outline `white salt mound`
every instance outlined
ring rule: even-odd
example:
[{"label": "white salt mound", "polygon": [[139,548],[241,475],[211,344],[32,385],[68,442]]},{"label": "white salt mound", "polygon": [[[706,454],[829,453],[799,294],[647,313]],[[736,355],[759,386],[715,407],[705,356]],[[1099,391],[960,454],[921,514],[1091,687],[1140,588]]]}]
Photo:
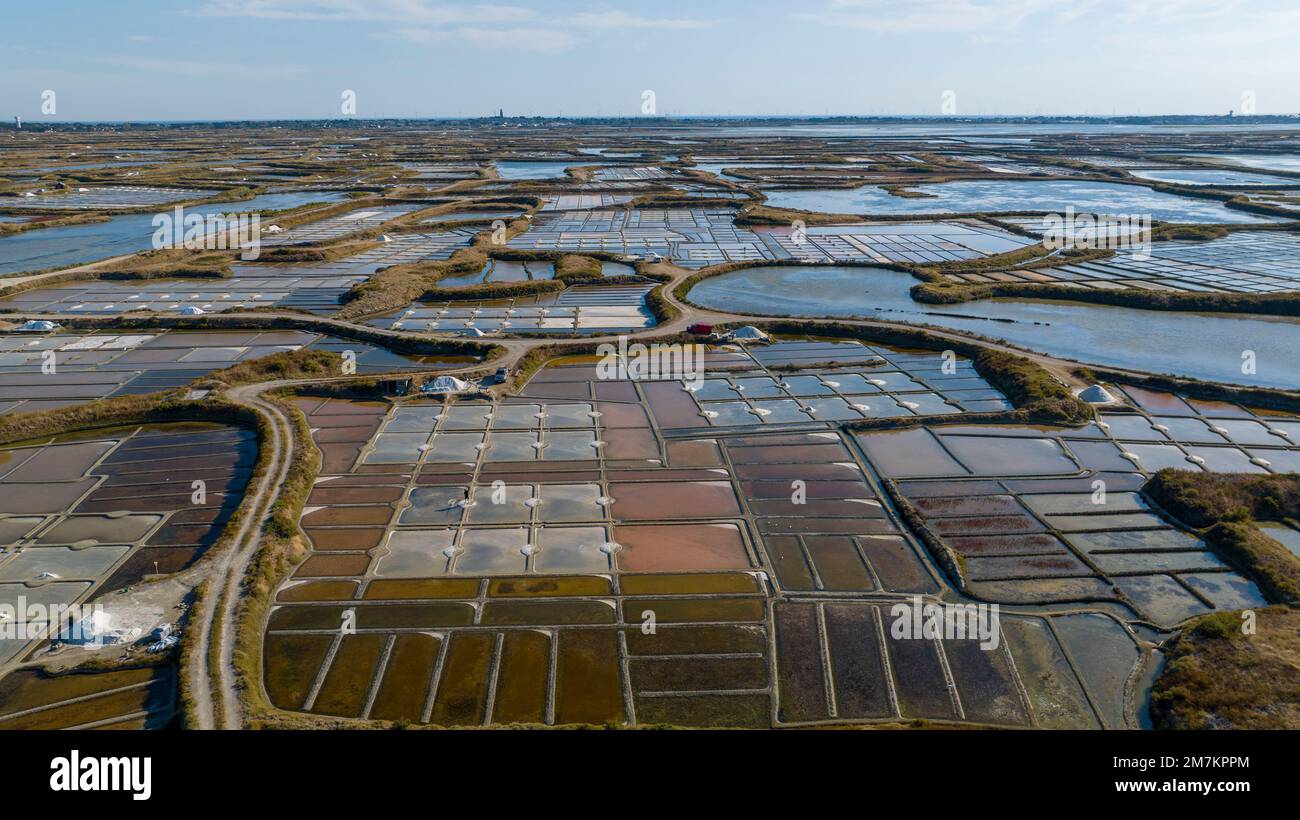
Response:
[{"label": "white salt mound", "polygon": [[1094,404],[1106,404],[1116,401],[1113,395],[1100,385],[1094,385],[1085,389],[1079,393],[1078,398],[1083,401]]}]

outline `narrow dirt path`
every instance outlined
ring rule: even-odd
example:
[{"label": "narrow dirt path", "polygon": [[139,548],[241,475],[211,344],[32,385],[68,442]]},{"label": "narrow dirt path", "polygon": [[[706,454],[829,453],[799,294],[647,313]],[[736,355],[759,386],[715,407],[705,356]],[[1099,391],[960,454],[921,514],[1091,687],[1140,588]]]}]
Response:
[{"label": "narrow dirt path", "polygon": [[220,553],[209,574],[207,591],[189,628],[196,642],[189,652],[193,662],[186,672],[194,702],[194,719],[199,729],[237,728],[241,725],[233,664],[237,608],[242,595],[242,582],[249,564],[261,544],[261,533],[271,506],[278,495],[277,488],[283,484],[291,459],[291,435],[286,421],[276,407],[260,398],[260,393],[271,385],[261,384],[234,388],[227,393],[229,400],[252,407],[268,424],[268,439],[263,446],[270,458],[252,493],[253,504],[244,516],[230,545]]}]

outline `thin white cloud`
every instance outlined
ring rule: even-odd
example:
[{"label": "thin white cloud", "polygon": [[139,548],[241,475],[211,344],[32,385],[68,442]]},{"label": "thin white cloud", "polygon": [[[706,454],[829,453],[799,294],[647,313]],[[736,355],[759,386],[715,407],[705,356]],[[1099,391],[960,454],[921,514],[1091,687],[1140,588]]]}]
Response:
[{"label": "thin white cloud", "polygon": [[420,0],[209,0],[188,12],[200,16],[331,22],[383,22],[422,25],[443,25],[517,23],[533,19],[538,15],[532,10],[521,6],[486,4],[451,5]]},{"label": "thin white cloud", "polygon": [[715,21],[676,17],[651,17],[618,10],[589,11],[544,19],[534,9],[513,5],[481,4],[450,5],[423,0],[209,0],[185,12],[192,15],[279,21],[388,23],[396,26],[376,33],[374,37],[423,44],[471,43],[489,49],[516,49],[539,53],[559,53],[572,48],[580,40],[572,31],[607,32],[622,30],[687,30],[713,27]]},{"label": "thin white cloud", "polygon": [[1237,0],[1135,0],[1108,9],[1128,21],[1141,20],[1154,23],[1179,24],[1245,14]]},{"label": "thin white cloud", "polygon": [[466,43],[488,48],[507,49],[544,53],[558,53],[571,48],[576,42],[576,38],[565,32],[542,28],[517,27],[503,28],[462,27],[450,29],[440,29],[405,27],[374,35],[381,38],[399,40],[424,45]]},{"label": "thin white cloud", "polygon": [[636,15],[620,10],[578,13],[569,18],[569,23],[575,27],[595,29],[657,29],[680,30],[712,28],[716,22],[711,20],[683,18],[653,18]]},{"label": "thin white cloud", "polygon": [[1017,27],[1026,19],[1037,14],[1069,8],[1070,0],[992,0],[986,3],[979,0],[913,0],[905,3],[894,0],[832,0],[829,11],[795,14],[797,19],[839,27],[886,32],[955,32],[974,31],[995,32]]},{"label": "thin white cloud", "polygon": [[281,79],[305,76],[306,72],[303,67],[294,65],[253,65],[242,63],[163,58],[123,56],[107,58],[105,63],[149,74],[209,78],[215,77],[259,79],[274,78]]},{"label": "thin white cloud", "polygon": [[1294,74],[1294,45],[1300,38],[1300,8],[1244,14],[1231,13],[1223,16],[1212,26],[1201,25],[1194,30],[1154,30],[1127,26],[1119,27],[1107,33],[1106,42],[1122,45],[1127,48],[1141,47],[1144,52],[1159,55],[1179,54],[1195,55],[1203,59],[1205,54],[1233,53],[1233,60],[1221,62],[1222,70],[1234,70],[1241,64],[1274,49],[1292,59],[1289,74]]},{"label": "thin white cloud", "polygon": [[837,27],[884,32],[975,32],[995,34],[1016,29],[1032,18],[1039,18],[1051,24],[1064,25],[1084,20],[1114,25],[1145,25],[1173,26],[1248,16],[1239,0],[907,0],[830,0],[827,10],[794,14],[796,19]]}]

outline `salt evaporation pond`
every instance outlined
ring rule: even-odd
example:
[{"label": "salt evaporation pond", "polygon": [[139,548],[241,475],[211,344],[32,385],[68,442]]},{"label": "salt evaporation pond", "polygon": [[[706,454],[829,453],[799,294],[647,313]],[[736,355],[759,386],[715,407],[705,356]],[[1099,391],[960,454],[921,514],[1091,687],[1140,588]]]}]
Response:
[{"label": "salt evaporation pond", "polygon": [[[796,122],[786,123],[775,120],[771,124],[757,125],[723,124],[697,128],[683,128],[675,131],[679,136],[724,137],[830,137],[841,138],[921,136],[940,136],[963,142],[982,142],[991,138],[971,135],[1036,135],[1049,136],[1063,134],[1176,134],[1278,131],[1292,130],[1295,126],[1289,123],[1257,123],[1246,126],[1232,124],[1077,122],[943,122],[907,121],[860,124],[853,123],[829,124]],[[1015,141],[1031,142],[1030,137]]]},{"label": "salt evaporation pond", "polygon": [[[1043,300],[984,300],[956,305],[923,305],[910,300],[909,289],[919,282],[908,274],[879,268],[826,266],[793,266],[744,269],[704,280],[693,288],[688,299],[706,308],[764,315],[857,317],[930,324],[1003,339],[1021,347],[1083,362],[1224,382],[1286,388],[1300,384],[1300,361],[1293,352],[1300,348],[1300,320],[1291,318],[1144,310]],[[1256,351],[1256,374],[1243,374],[1241,353],[1246,350]]]},{"label": "salt evaporation pond", "polygon": [[1036,180],[1022,181],[977,180],[912,186],[907,189],[927,195],[922,197],[898,197],[876,186],[847,189],[765,189],[768,206],[820,212],[852,214],[925,214],[1023,211],[1062,212],[1069,206],[1079,213],[1148,215],[1155,220],[1188,223],[1246,223],[1272,221],[1265,217],[1228,209],[1218,202],[1163,193],[1138,185],[1068,180]]},{"label": "salt evaporation pond", "polygon": [[1259,170],[1267,170],[1293,172],[1300,172],[1300,154],[1195,154],[1190,156],[1212,159],[1223,162]]},{"label": "salt evaporation pond", "polygon": [[500,161],[496,163],[497,175],[503,180],[522,180],[557,179],[566,177],[565,168],[581,163],[571,160],[569,161]]},{"label": "salt evaporation pond", "polygon": [[[150,249],[155,213],[120,215],[108,221],[45,229],[36,229],[0,238],[0,275],[4,275],[84,264],[102,259],[131,254]],[[337,202],[347,198],[344,192],[307,191],[265,194],[246,201],[217,203],[186,207],[185,212],[201,214],[243,213],[288,209],[311,203]],[[158,212],[171,213],[169,208],[160,208]]]},{"label": "salt evaporation pond", "polygon": [[709,172],[723,179],[741,182],[750,181],[743,178],[724,173],[724,169],[794,168],[807,169],[811,171],[828,170],[848,170],[861,172],[868,170],[868,165],[864,163],[843,163],[839,164],[784,162],[780,160],[765,161],[702,162],[694,165],[693,169]]},{"label": "salt evaporation pond", "polygon": [[1134,170],[1130,172],[1135,177],[1160,182],[1198,186],[1277,186],[1300,185],[1300,179],[1293,179],[1249,172],[1212,169],[1153,169],[1149,170]]}]

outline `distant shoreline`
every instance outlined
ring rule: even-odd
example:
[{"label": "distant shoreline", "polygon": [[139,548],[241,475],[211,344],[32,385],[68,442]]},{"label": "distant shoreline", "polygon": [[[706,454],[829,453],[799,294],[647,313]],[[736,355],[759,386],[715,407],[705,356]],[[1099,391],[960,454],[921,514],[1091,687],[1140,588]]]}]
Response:
[{"label": "distant shoreline", "polygon": [[[128,126],[146,129],[190,128],[197,127],[242,128],[287,127],[305,129],[406,127],[438,125],[473,126],[604,125],[645,128],[671,128],[681,126],[752,126],[775,125],[788,126],[935,125],[958,126],[1041,125],[1202,126],[1250,128],[1260,126],[1293,126],[1300,130],[1300,114],[1244,116],[1216,115],[1090,116],[1019,116],[1011,115],[965,116],[840,116],[755,115],[749,116],[690,115],[666,117],[542,117],[420,117],[155,120],[84,120],[76,121],[24,120],[22,130],[76,130],[109,126]],[[0,122],[0,128],[16,130],[12,122]]]}]

